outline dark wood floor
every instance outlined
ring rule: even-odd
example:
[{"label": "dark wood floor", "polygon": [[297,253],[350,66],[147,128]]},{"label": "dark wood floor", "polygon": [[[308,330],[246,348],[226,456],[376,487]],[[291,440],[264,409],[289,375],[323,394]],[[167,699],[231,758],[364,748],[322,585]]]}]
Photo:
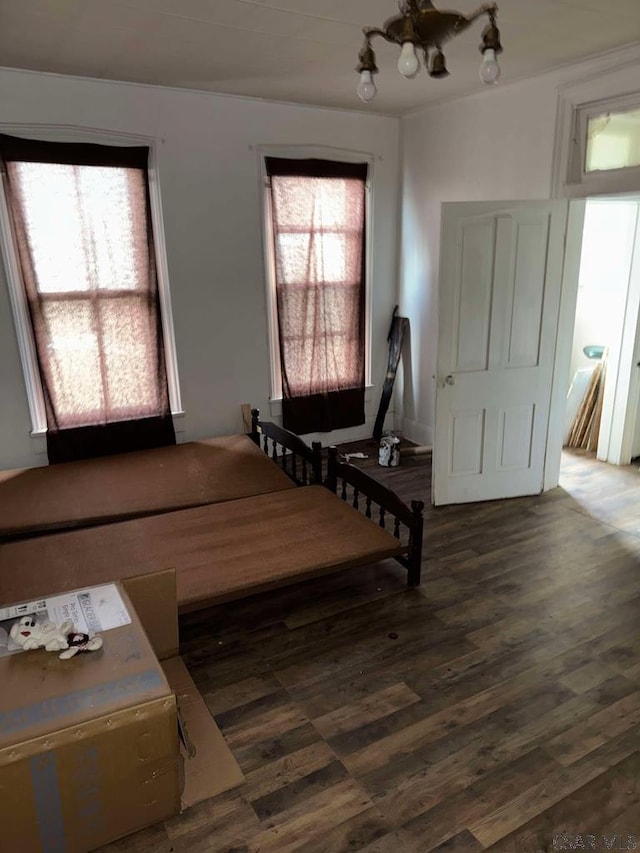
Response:
[{"label": "dark wood floor", "polygon": [[[196,807],[181,816],[110,846],[109,851],[173,853],[342,853],[414,853],[492,850],[516,853],[562,849],[627,849],[640,834],[640,475],[636,467],[617,469],[573,452],[564,459],[561,487],[542,496],[426,511],[423,586],[407,591],[401,568],[392,561],[225,606],[191,618],[182,625],[182,652],[247,779],[242,787]],[[405,457],[399,469],[378,469],[373,445],[369,445],[371,470],[406,498],[429,498],[429,457]]]}]

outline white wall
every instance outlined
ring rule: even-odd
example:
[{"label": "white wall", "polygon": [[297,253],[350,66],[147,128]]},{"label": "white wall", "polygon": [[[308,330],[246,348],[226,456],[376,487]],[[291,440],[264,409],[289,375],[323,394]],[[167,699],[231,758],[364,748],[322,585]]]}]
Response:
[{"label": "white wall", "polygon": [[585,356],[583,350],[587,344],[602,345],[609,348],[617,369],[635,237],[638,204],[634,202],[588,201],[586,208],[570,373],[571,378],[579,368],[593,367],[594,362]]},{"label": "white wall", "polygon": [[633,430],[637,405],[630,395],[630,382],[634,378],[632,366],[635,345],[637,317],[637,292],[632,275],[634,254],[638,243],[637,230],[639,204],[635,200],[589,200],[586,205],[570,374],[573,378],[576,369],[595,366],[582,352],[588,343],[607,347],[607,356],[601,421],[597,453],[599,459],[615,464],[627,464],[630,458],[630,446],[625,449],[625,435]]},{"label": "white wall", "polygon": [[[601,81],[609,73],[614,76],[622,62],[629,64],[629,51],[614,53],[541,76],[509,85],[507,66],[500,85],[473,96],[437,105],[403,119],[403,186],[400,291],[401,312],[411,317],[411,351],[406,361],[412,366],[399,390],[404,406],[404,431],[407,436],[423,443],[432,443],[434,426],[436,353],[438,332],[437,305],[438,265],[440,234],[440,204],[447,201],[546,199],[551,197],[554,175],[553,166],[559,94],[563,87],[587,80]],[[632,77],[637,81],[640,62],[636,59]],[[427,81],[424,85],[437,85],[437,81]]]},{"label": "white wall", "polygon": [[[178,361],[185,420],[183,440],[241,431],[240,404],[248,401],[268,415],[269,375],[261,221],[261,189],[259,185],[257,145],[315,145],[375,154],[372,284],[372,379],[376,386],[370,393],[370,424],[347,435],[369,436],[386,367],[386,337],[397,291],[397,230],[399,187],[399,123],[397,119],[191,92],[0,69],[0,122],[77,126],[152,137],[160,141],[157,148]],[[0,468],[46,463],[46,457],[36,455],[30,434],[30,421],[4,274],[0,267]],[[323,437],[326,442],[339,440],[347,434],[336,433]]]}]

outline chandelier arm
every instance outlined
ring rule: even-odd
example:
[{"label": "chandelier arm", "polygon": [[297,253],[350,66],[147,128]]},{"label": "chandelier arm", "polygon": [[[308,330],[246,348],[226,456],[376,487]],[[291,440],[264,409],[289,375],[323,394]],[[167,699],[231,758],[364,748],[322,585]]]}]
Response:
[{"label": "chandelier arm", "polygon": [[489,3],[483,5],[466,17],[466,22],[469,24],[473,22],[484,15],[488,15],[491,17],[497,15],[498,7],[496,3]]},{"label": "chandelier arm", "polygon": [[366,39],[368,41],[374,36],[379,36],[383,38],[387,41],[393,43],[397,41],[388,34],[386,30],[379,28],[363,28],[363,32]]}]

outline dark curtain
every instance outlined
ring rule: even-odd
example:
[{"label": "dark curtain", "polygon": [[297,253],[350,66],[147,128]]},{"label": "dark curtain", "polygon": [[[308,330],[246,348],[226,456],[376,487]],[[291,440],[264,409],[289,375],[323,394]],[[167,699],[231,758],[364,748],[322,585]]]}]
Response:
[{"label": "dark curtain", "polygon": [[283,397],[283,426],[298,434],[330,431],[364,423],[365,341],[365,224],[367,165],[314,159],[296,160],[268,157],[265,161],[270,184]]},{"label": "dark curtain", "polygon": [[49,462],[58,462],[176,443],[170,411],[148,186],[148,147],[108,147],[96,144],[43,142],[0,135],[0,155],[4,164],[7,197],[34,336],[46,410]]}]

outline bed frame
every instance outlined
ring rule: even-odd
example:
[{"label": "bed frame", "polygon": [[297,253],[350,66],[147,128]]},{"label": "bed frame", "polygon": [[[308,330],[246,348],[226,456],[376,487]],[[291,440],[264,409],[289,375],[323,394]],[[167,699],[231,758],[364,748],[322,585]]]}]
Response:
[{"label": "bed frame", "polygon": [[[385,530],[388,516],[393,520],[393,534],[397,539],[401,540],[401,525],[407,528],[408,534],[406,553],[394,557],[398,562],[407,569],[407,579],[409,587],[420,585],[422,554],[424,501],[412,499],[410,507],[399,498],[397,494],[372,478],[362,470],[351,464],[339,461],[338,450],[334,445],[328,448],[328,472],[325,484],[330,490],[344,501],[350,500],[354,509],[362,511],[366,517],[373,520],[372,503],[377,506],[378,525]],[[360,506],[361,499],[364,505]]]},{"label": "bed frame", "polygon": [[262,445],[262,449],[297,485],[322,484],[344,501],[350,501],[354,509],[362,511],[367,518],[374,520],[372,506],[376,504],[378,525],[385,530],[388,519],[393,523],[393,535],[400,540],[403,525],[408,533],[405,553],[394,558],[407,570],[408,586],[419,586],[421,577],[424,501],[412,500],[410,508],[392,491],[355,466],[339,461],[337,448],[333,445],[328,448],[327,477],[322,479],[322,448],[320,442],[313,442],[311,448],[300,438],[292,432],[271,422],[261,421],[259,409],[252,409],[252,426],[251,437],[258,447]]},{"label": "bed frame", "polygon": [[[262,422],[254,411],[252,436],[236,436],[246,452],[277,476],[274,489],[172,510],[156,510],[132,519],[114,519],[98,523],[91,517],[83,527],[61,531],[50,530],[47,536],[30,535],[22,541],[0,544],[0,575],[4,580],[4,593],[10,600],[34,600],[41,593],[42,571],[46,566],[52,589],[62,591],[80,586],[109,582],[119,577],[149,572],[164,564],[176,567],[181,613],[337,570],[363,566],[393,557],[406,569],[409,586],[420,584],[423,502],[414,500],[409,508],[396,494],[355,466],[339,461],[336,447],[328,450],[326,477],[323,482],[323,455],[319,442],[310,447],[299,437],[276,425]],[[238,455],[238,476],[251,479],[253,470],[242,453]],[[233,476],[233,466],[225,466],[223,476]]]},{"label": "bed frame", "polygon": [[260,411],[255,407],[251,412],[252,422],[250,436],[257,446],[262,448],[267,455],[273,460],[296,485],[303,485],[322,484],[322,447],[320,442],[314,441],[310,447],[306,442],[290,431],[281,427],[274,423],[260,420]]}]

